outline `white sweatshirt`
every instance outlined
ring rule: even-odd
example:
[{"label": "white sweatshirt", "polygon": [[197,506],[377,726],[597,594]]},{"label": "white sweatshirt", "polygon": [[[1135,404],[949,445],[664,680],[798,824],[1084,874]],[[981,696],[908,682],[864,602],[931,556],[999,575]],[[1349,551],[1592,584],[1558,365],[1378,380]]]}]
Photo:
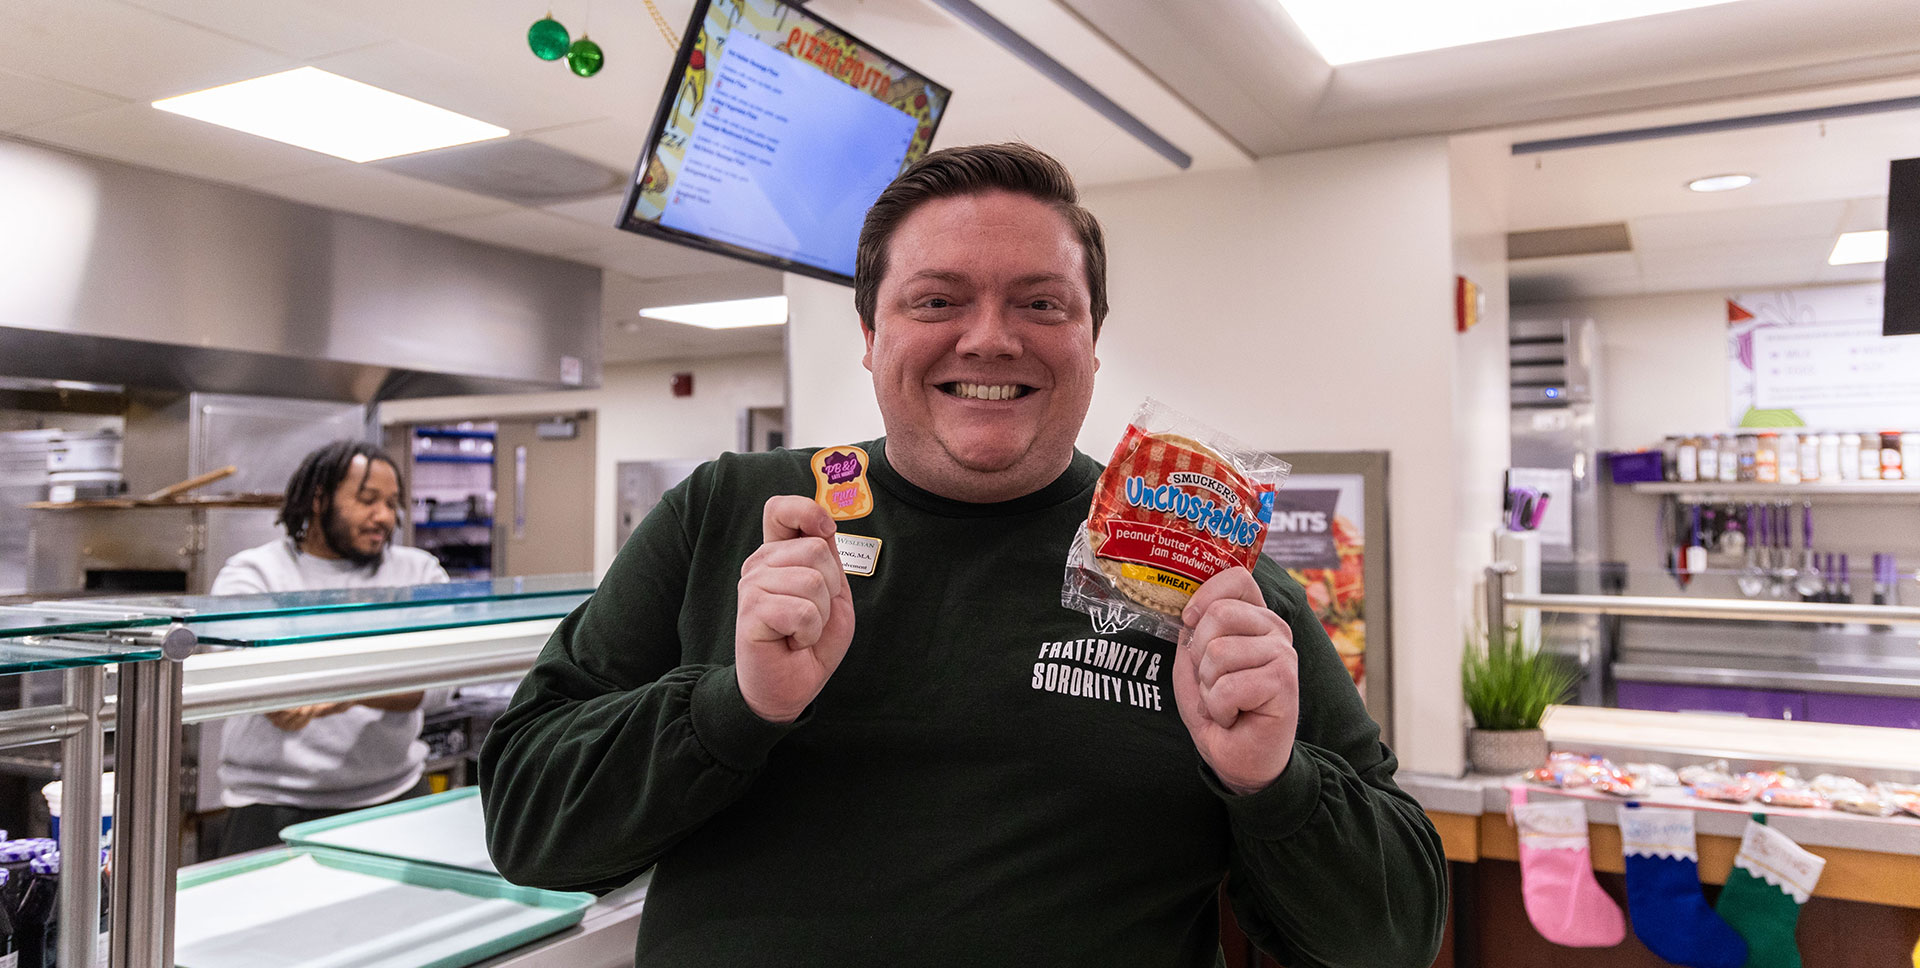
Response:
[{"label": "white sweatshirt", "polygon": [[[219,769],[225,805],[232,807],[261,803],[313,808],[351,808],[380,804],[417,784],[428,750],[418,738],[424,719],[423,711],[391,712],[356,706],[344,712],[315,719],[298,731],[283,731],[258,714],[225,720]],[[209,592],[218,595],[445,583],[450,577],[431,554],[415,548],[390,546],[376,570],[357,567],[345,560],[321,558],[301,552],[289,537],[234,554],[217,575]]]}]

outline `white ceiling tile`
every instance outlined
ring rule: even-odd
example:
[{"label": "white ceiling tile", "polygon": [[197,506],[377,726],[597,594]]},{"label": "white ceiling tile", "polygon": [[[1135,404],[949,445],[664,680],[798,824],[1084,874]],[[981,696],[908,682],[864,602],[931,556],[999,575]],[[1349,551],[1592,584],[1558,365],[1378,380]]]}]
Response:
[{"label": "white ceiling tile", "polygon": [[1642,273],[1649,278],[1690,272],[1717,279],[1721,273],[1752,272],[1763,276],[1808,275],[1824,264],[1832,246],[1832,235],[1785,238],[1766,236],[1728,236],[1706,245],[1639,252],[1638,258]]},{"label": "white ceiling tile", "polygon": [[598,227],[614,225],[619,216],[624,199],[624,194],[613,194],[572,202],[542,206],[541,210]]},{"label": "white ceiling tile", "polygon": [[606,235],[618,231],[610,227],[602,231],[566,218],[535,210],[516,207],[504,212],[422,223],[424,227],[483,242],[549,254],[555,254],[592,248]]},{"label": "white ceiling tile", "polygon": [[1584,255],[1547,257],[1517,260],[1508,263],[1510,278],[1527,278],[1573,274],[1589,278],[1615,278],[1636,276],[1639,272],[1639,266],[1631,252],[1617,252]]},{"label": "white ceiling tile", "polygon": [[1887,225],[1887,197],[1883,195],[1875,197],[1848,200],[1845,213],[1837,227],[1837,232],[1847,232],[1886,229]]},{"label": "white ceiling tile", "polygon": [[148,101],[299,66],[295,59],[146,10],[107,0],[8,0],[0,5],[0,61],[10,70],[138,101]]},{"label": "white ceiling tile", "polygon": [[640,280],[656,280],[716,272],[739,271],[762,272],[766,270],[751,263],[699,249],[616,229],[612,240],[561,253],[567,257],[624,273]]},{"label": "white ceiling tile", "polygon": [[266,178],[250,183],[248,187],[312,205],[411,224],[492,214],[514,209],[511,203],[427,182],[380,169],[337,160],[325,167],[299,174]]},{"label": "white ceiling tile", "polygon": [[1847,208],[1847,202],[1834,200],[1799,204],[1730,209],[1647,216],[1630,220],[1629,229],[1634,249],[1643,253],[1664,250],[1712,245],[1729,240],[1758,240],[1830,236],[1840,223]]},{"label": "white ceiling tile", "polygon": [[1835,266],[1821,265],[1814,275],[1814,281],[1818,284],[1833,284],[1855,282],[1883,282],[1885,275],[1885,263],[1863,263],[1849,265]]},{"label": "white ceiling tile", "polygon": [[[1021,139],[1060,158],[1082,186],[1142,180],[1178,174],[1178,168],[1000,46],[926,3],[873,4],[850,0],[820,2],[820,12],[868,44],[895,57],[936,82],[955,90],[935,140],[935,147]],[[1094,78],[1097,88],[1105,78]],[[1031,37],[1038,44],[1046,37]]]},{"label": "white ceiling tile", "polygon": [[575,125],[529,132],[526,137],[589,159],[624,173],[634,172],[648,134],[648,121],[623,118],[604,118]]},{"label": "white ceiling tile", "polygon": [[203,28],[209,31],[251,43],[294,58],[305,59],[336,53],[390,38],[371,21],[341,15],[320,5],[279,0],[265,4],[256,0],[124,0],[129,3]]},{"label": "white ceiling tile", "polygon": [[603,336],[603,361],[611,363],[742,355],[777,354],[784,352],[785,326],[756,327],[728,330],[705,330],[698,327],[636,317],[605,326]]},{"label": "white ceiling tile", "polygon": [[124,102],[105,95],[49,80],[39,79],[0,70],[0,130],[13,130],[29,125],[104,109]]},{"label": "white ceiling tile", "polygon": [[325,167],[336,158],[151,108],[145,104],[130,104],[21,129],[24,136],[86,154],[218,181],[246,182]]},{"label": "white ceiling tile", "polygon": [[537,59],[521,45],[524,59],[505,48],[486,60],[463,60],[410,41],[391,41],[315,60],[313,66],[519,132],[593,120],[611,113],[592,100],[596,79],[575,78],[563,68]]}]

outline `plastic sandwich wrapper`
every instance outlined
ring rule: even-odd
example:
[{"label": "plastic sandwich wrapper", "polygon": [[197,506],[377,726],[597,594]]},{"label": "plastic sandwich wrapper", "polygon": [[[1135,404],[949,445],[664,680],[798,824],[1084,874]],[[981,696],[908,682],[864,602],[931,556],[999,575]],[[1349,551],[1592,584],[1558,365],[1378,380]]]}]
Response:
[{"label": "plastic sandwich wrapper", "polygon": [[1131,627],[1177,643],[1183,630],[1180,614],[1199,586],[1212,576],[1236,566],[1254,568],[1270,525],[1275,492],[1286,480],[1290,465],[1241,443],[1150,398],[1136,412],[1100,478],[1087,523],[1080,528],[1068,554],[1062,592],[1062,605],[1090,614],[1097,629],[1110,634]]}]

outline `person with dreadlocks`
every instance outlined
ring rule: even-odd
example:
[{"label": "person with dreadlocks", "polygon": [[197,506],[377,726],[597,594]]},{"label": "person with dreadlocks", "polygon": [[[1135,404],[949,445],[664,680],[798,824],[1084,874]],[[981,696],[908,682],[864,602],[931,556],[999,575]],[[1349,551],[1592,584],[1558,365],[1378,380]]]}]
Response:
[{"label": "person with dreadlocks", "polygon": [[[278,844],[278,831],[286,826],[428,792],[422,776],[427,747],[419,739],[425,693],[415,692],[343,702],[321,703],[229,720],[223,731],[220,776],[229,813],[221,848],[222,855]],[[395,461],[380,448],[361,441],[340,439],[308,454],[290,479],[278,520],[287,536],[233,555],[220,570],[210,590],[214,595],[433,584],[450,580],[438,561],[421,549],[390,545],[406,497]]]}]

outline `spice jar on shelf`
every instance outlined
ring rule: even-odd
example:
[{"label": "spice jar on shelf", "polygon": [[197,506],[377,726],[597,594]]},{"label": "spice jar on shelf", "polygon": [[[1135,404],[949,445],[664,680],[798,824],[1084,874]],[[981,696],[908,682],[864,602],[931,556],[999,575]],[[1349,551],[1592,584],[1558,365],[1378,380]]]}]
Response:
[{"label": "spice jar on shelf", "polygon": [[1902,480],[1905,476],[1901,446],[1901,436],[1899,432],[1884,431],[1879,434],[1879,454],[1880,476],[1881,480]]},{"label": "spice jar on shelf", "polygon": [[1769,484],[1779,483],[1778,434],[1771,432],[1763,432],[1756,438],[1747,438],[1752,441],[1753,459],[1753,480],[1758,483]]}]

